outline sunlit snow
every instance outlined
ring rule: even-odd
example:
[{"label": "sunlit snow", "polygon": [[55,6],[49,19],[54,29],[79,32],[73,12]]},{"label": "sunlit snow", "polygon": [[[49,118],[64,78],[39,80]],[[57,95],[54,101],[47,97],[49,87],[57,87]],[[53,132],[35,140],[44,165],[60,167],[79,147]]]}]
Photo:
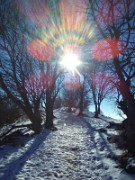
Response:
[{"label": "sunlit snow", "polygon": [[108,157],[120,153],[120,150],[116,150],[115,145],[109,144],[106,138],[110,133],[114,133],[116,132],[102,131],[108,123],[110,121],[114,121],[110,118],[103,117],[96,119],[97,118],[92,118],[92,114],[87,114],[87,116],[82,117],[78,117],[73,113],[67,113],[64,109],[60,109],[55,111],[55,116],[57,117],[54,121],[55,125],[58,127],[58,131],[43,130],[41,134],[28,137],[24,139],[24,146],[13,147],[8,145],[6,146],[0,147],[0,179],[5,180],[11,180],[15,179],[20,180],[35,180],[39,179],[44,180],[90,180],[120,180],[124,179],[126,180],[130,179],[135,178],[135,176],[130,176],[123,172],[118,166],[115,161],[112,160]]}]

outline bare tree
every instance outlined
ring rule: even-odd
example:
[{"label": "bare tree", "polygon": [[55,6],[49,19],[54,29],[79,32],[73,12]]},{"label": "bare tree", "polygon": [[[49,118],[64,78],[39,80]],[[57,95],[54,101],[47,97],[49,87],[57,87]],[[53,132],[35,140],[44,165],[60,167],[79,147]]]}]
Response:
[{"label": "bare tree", "polygon": [[27,54],[27,38],[20,33],[19,26],[23,25],[25,26],[24,20],[20,17],[16,11],[12,11],[12,7],[13,8],[11,4],[7,4],[7,0],[6,3],[3,3],[0,8],[1,8],[0,13],[0,22],[1,26],[0,33],[0,55],[1,53],[0,62],[0,83],[1,87],[5,92],[8,96],[10,98],[25,112],[32,123],[32,128],[36,133],[40,132],[41,128],[41,118],[39,112],[40,98],[41,100],[42,94],[42,87],[39,80],[42,77],[38,73],[37,64],[39,63],[35,61]]},{"label": "bare tree", "polygon": [[90,73],[89,80],[90,89],[92,94],[92,97],[95,108],[95,113],[94,117],[96,118],[100,115],[101,111],[101,105],[104,99],[111,97],[112,93],[113,94],[115,89],[113,83],[112,83],[114,80],[115,79],[113,75],[112,77],[112,73],[103,71],[105,70],[105,66],[95,63],[98,64],[94,67],[93,68]]},{"label": "bare tree", "polygon": [[95,58],[102,60],[110,60],[106,62],[110,65],[110,67],[116,75],[118,79],[117,87],[121,94],[124,102],[127,108],[127,115],[128,125],[124,128],[126,128],[126,132],[128,145],[128,149],[135,154],[134,148],[133,147],[135,144],[131,143],[134,142],[133,137],[134,137],[135,121],[134,122],[135,116],[135,102],[134,91],[135,83],[134,79],[135,73],[134,69],[135,67],[135,54],[134,50],[135,46],[134,40],[135,34],[134,30],[135,26],[135,1],[129,0],[123,0],[119,1],[115,0],[110,1],[104,0],[97,1],[89,0],[93,19],[96,24],[99,33],[102,38],[102,43],[98,43],[97,47],[97,54],[94,52]]},{"label": "bare tree", "polygon": [[46,118],[45,127],[51,129],[55,129],[53,122],[54,115],[53,114],[54,103],[58,94],[60,90],[61,80],[61,70],[60,72],[58,66],[56,63],[53,67],[53,65],[45,64],[46,68],[47,66],[46,71],[48,77],[50,77],[46,79],[46,87],[44,97],[45,97],[44,102],[45,106]]},{"label": "bare tree", "polygon": [[[47,4],[42,1],[33,3],[24,3],[17,0],[15,2],[16,7],[16,11],[11,11],[14,9],[14,5],[10,4],[6,0],[1,7],[1,15],[0,19],[1,23],[0,43],[1,47],[1,58],[0,62],[1,74],[0,73],[1,86],[3,89],[14,101],[16,103],[20,106],[27,115],[32,122],[32,128],[35,132],[39,132],[41,129],[41,121],[40,108],[44,100],[46,115],[46,119],[45,126],[50,129],[54,127],[53,124],[53,108],[54,102],[58,94],[59,90],[59,84],[58,79],[60,79],[61,71],[59,71],[58,64],[53,58],[54,54],[54,50],[49,38],[46,43],[42,38],[38,30],[42,31],[47,34],[46,37],[54,38],[52,41],[58,36],[58,31],[53,37],[49,29],[56,23],[57,26],[56,20],[54,16],[54,8],[52,14],[48,14],[52,11],[52,6]],[[22,13],[25,12],[24,17],[20,16],[20,12]],[[5,11],[6,5],[8,5],[9,9]],[[30,20],[31,27],[27,22]],[[28,6],[31,9],[28,12]],[[40,15],[44,17],[45,18],[40,18]],[[50,11],[47,11],[49,7]]]},{"label": "bare tree", "polygon": [[78,116],[82,116],[83,115],[83,111],[90,105],[90,101],[91,101],[89,94],[90,90],[88,83],[87,75],[85,73],[81,73],[80,78],[80,83],[81,85],[79,90],[78,91],[78,105],[79,111]]},{"label": "bare tree", "polygon": [[78,92],[79,88],[81,87],[80,80],[79,76],[75,74],[74,76],[72,73],[65,73],[64,76],[63,86],[62,93],[62,98],[64,102],[63,103],[64,106],[68,107],[68,111],[71,112],[72,110],[72,108],[76,108],[78,105],[78,100],[79,102],[78,95],[79,95]]}]

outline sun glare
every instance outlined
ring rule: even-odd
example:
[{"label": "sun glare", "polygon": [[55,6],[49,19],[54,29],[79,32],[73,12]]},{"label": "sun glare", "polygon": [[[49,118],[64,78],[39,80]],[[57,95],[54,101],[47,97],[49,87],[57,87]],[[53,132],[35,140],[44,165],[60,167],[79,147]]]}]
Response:
[{"label": "sun glare", "polygon": [[61,59],[60,65],[61,64],[62,65],[70,71],[75,72],[73,71],[77,71],[77,67],[81,64],[78,56],[77,55],[77,54],[70,52],[71,53],[64,54],[62,58]]}]

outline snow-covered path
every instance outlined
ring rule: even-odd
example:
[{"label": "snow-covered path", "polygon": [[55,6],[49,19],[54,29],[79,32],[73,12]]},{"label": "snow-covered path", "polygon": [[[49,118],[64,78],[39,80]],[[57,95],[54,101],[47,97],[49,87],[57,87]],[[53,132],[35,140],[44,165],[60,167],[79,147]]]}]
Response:
[{"label": "snow-covered path", "polygon": [[110,155],[114,155],[110,144],[107,143],[106,138],[106,132],[102,132],[100,126],[104,127],[107,123],[105,120],[90,118],[82,118],[76,117],[72,114],[65,112],[60,111],[56,111],[56,116],[58,117],[55,121],[56,126],[58,127],[58,131],[51,132],[46,130],[37,136],[29,140],[24,147],[18,148],[11,147],[7,147],[7,151],[2,149],[0,151],[0,179],[6,180],[11,180],[16,179],[21,180],[25,179],[26,180],[59,180],[104,180],[121,179],[125,178],[127,180],[133,179],[125,174],[125,176],[114,162],[107,157]]}]

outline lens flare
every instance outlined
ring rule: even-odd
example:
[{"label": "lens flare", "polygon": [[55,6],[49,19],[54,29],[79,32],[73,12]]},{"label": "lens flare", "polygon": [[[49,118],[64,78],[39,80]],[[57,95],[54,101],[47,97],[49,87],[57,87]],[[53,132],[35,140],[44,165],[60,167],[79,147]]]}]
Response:
[{"label": "lens flare", "polygon": [[64,68],[70,71],[74,74],[76,71],[79,75],[78,69],[77,71],[77,67],[81,65],[80,56],[81,58],[81,50],[78,46],[72,45],[68,45],[67,47],[66,45],[64,49],[63,47],[63,54],[60,60],[60,64],[64,66],[62,67],[66,67]]},{"label": "lens flare", "polygon": [[[19,0],[18,5],[20,12],[25,18],[28,23],[29,29],[29,33],[32,33],[31,37],[36,35],[39,38],[36,40],[30,40],[27,49],[28,52],[32,57],[41,61],[51,61],[56,54],[58,61],[64,52],[65,47],[73,45],[82,47],[92,38],[93,32],[93,28],[88,18],[88,0],[61,0],[57,1],[51,0],[45,2],[41,0],[37,1],[27,1],[27,2]],[[77,52],[72,52],[75,54]]]},{"label": "lens flare", "polygon": [[101,93],[104,92],[102,93],[107,93],[107,92],[111,93],[114,89],[114,87],[113,83],[117,83],[117,78],[114,74],[105,72],[103,71],[96,71],[98,72],[94,72],[91,76],[92,82],[93,87],[99,89]]},{"label": "lens flare", "polygon": [[61,64],[66,68],[69,70],[73,71],[77,70],[76,69],[80,64],[79,58],[78,58],[77,54],[71,53],[66,53],[68,54],[64,54],[63,58],[62,56],[62,61],[59,63]]},{"label": "lens flare", "polygon": [[80,76],[77,74],[73,75],[72,73],[68,73],[68,75],[67,73],[64,80],[64,84],[65,88],[72,91],[77,90],[81,88]]},{"label": "lens flare", "polygon": [[97,21],[101,24],[103,23],[104,24],[110,25],[114,23],[118,20],[124,17],[128,11],[129,7],[128,3],[122,3],[121,0],[114,1],[102,0],[99,3],[99,5],[97,17]]},{"label": "lens flare", "polygon": [[115,58],[118,54],[122,52],[123,48],[123,46],[121,42],[117,39],[112,39],[109,38],[101,40],[96,43],[95,44],[92,49],[92,54],[94,58],[94,59],[98,60],[105,61]]},{"label": "lens flare", "polygon": [[[60,0],[59,6],[61,11],[61,18],[63,26],[65,31],[72,32],[77,31],[83,26],[86,19],[86,17],[87,5],[85,0],[73,0],[75,1],[69,0]],[[80,3],[81,5],[81,6],[79,5]]]},{"label": "lens flare", "polygon": [[36,73],[27,78],[27,80],[25,82],[25,87],[28,92],[29,93],[31,94],[36,92],[37,94],[37,95],[42,92],[43,92],[43,89],[47,89],[46,90],[50,88],[53,85],[54,81],[52,76],[46,73],[46,74],[38,72],[36,72]]},{"label": "lens flare", "polygon": [[54,55],[54,51],[52,47],[52,46],[49,45],[44,43],[41,41],[37,39],[38,40],[34,40],[29,43],[27,47],[27,50],[30,55],[34,58],[42,61],[46,61],[50,60],[53,56]]}]

